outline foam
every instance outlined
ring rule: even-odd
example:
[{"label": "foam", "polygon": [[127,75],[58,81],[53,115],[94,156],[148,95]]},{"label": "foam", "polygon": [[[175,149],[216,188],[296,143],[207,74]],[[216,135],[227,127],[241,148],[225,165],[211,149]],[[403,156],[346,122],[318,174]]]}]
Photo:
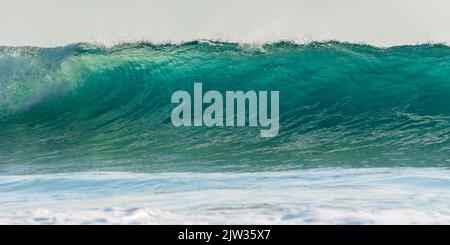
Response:
[{"label": "foam", "polygon": [[450,224],[450,209],[449,170],[445,168],[329,168],[283,171],[243,173],[136,173],[114,172],[92,172],[15,176],[2,176],[0,182],[0,224]]},{"label": "foam", "polygon": [[0,215],[0,224],[64,225],[72,224],[83,225],[102,225],[106,224],[137,225],[163,225],[178,224],[193,225],[226,224],[317,224],[380,225],[421,224],[446,225],[450,224],[450,212],[426,211],[420,211],[412,209],[375,210],[371,209],[343,209],[321,208],[302,209],[297,211],[289,212],[279,215],[267,215],[260,213],[255,214],[251,212],[245,213],[241,210],[233,212],[229,211],[196,213],[192,212],[166,212],[161,210],[145,208],[121,208],[105,207],[107,208],[82,210],[77,211],[71,210],[57,210],[41,209],[30,211],[20,211],[5,215]]}]

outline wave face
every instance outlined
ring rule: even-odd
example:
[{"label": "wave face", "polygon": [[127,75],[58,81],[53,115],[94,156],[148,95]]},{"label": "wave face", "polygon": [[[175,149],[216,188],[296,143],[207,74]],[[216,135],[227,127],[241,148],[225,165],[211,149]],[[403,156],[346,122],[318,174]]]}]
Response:
[{"label": "wave face", "polygon": [[[377,48],[365,45],[331,42],[301,45],[285,42],[257,46],[240,44],[196,41],[177,45],[141,43],[123,44],[108,48],[91,44],[76,44],[58,48],[20,48],[0,47],[0,168],[2,172],[50,172],[100,169],[138,171],[172,171],[193,170],[197,171],[283,169],[310,167],[331,167],[450,166],[450,48],[443,45],[424,45]],[[276,90],[280,91],[280,130],[277,138],[259,138],[260,128],[240,127],[173,127],[169,118],[174,105],[170,103],[171,94],[178,90],[193,91],[193,82],[202,82],[205,90]]]}]

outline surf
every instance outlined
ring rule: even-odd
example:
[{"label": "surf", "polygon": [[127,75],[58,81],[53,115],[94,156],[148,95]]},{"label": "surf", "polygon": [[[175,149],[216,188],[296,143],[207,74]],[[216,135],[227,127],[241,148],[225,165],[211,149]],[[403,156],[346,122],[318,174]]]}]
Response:
[{"label": "surf", "polygon": [[[329,166],[410,166],[449,167],[450,99],[450,48],[444,45],[432,44],[379,48],[367,45],[336,42],[325,42],[302,44],[279,42],[255,46],[233,43],[196,41],[180,44],[126,43],[110,47],[84,43],[55,48],[19,47],[0,47],[0,161],[3,171],[70,171],[74,169],[107,169],[157,171],[162,169],[211,171],[229,169],[265,170],[275,168],[295,168]],[[193,94],[193,83],[202,81],[205,90],[228,91],[280,91],[280,128],[277,137],[266,139],[258,137],[258,129],[253,127],[173,127],[170,117],[174,105],[170,103],[171,94],[180,89]]]}]

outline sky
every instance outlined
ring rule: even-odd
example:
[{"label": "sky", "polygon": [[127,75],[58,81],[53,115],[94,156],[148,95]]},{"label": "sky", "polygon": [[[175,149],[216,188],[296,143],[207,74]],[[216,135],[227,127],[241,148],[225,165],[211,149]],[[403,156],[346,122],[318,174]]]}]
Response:
[{"label": "sky", "polygon": [[439,42],[450,43],[450,0],[444,0],[30,0],[0,0],[0,45],[9,46],[59,46],[77,42],[97,42],[108,44],[124,41],[179,42],[197,39],[205,39],[238,42],[270,42],[280,40],[291,40],[301,42],[328,40],[334,40],[364,43],[379,46],[388,46],[429,42]]}]

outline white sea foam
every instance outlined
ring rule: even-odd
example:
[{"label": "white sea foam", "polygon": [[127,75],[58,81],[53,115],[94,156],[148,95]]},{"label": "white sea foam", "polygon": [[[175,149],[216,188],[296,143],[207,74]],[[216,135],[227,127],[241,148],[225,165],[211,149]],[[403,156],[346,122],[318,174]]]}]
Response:
[{"label": "white sea foam", "polygon": [[342,209],[322,208],[302,209],[295,212],[290,212],[283,214],[276,214],[243,212],[243,210],[223,212],[206,212],[202,213],[188,212],[168,212],[160,210],[145,208],[117,208],[107,207],[102,209],[72,210],[59,210],[39,209],[31,211],[16,212],[0,216],[0,224],[66,225],[70,224],[89,225],[117,224],[140,225],[157,225],[180,224],[192,225],[217,224],[330,224],[381,224],[386,225],[409,224],[439,224],[446,225],[450,224],[450,212],[425,211],[397,209],[393,210],[353,209],[346,210]]},{"label": "white sea foam", "polygon": [[3,176],[0,180],[0,224],[450,224],[450,170],[446,168],[364,168],[360,169],[322,168],[274,172],[234,173],[141,173],[95,172],[18,176]]}]

